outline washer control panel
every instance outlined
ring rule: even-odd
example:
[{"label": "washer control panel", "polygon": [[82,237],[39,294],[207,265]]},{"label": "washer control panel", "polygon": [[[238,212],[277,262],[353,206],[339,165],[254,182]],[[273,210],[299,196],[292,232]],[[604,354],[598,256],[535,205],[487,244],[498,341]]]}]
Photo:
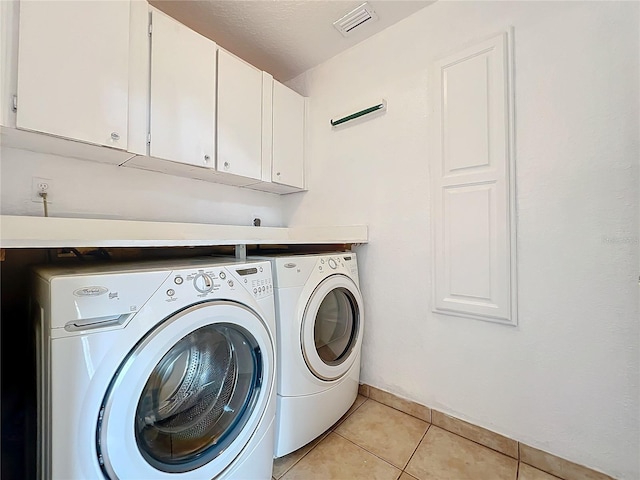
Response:
[{"label": "washer control panel", "polygon": [[259,299],[273,294],[273,283],[271,274],[270,263],[260,263],[253,265],[248,265],[241,268],[234,269],[234,272],[240,282],[248,288],[255,298]]},{"label": "washer control panel", "polygon": [[197,273],[193,279],[193,283],[194,287],[198,292],[202,293],[206,293],[210,292],[213,288],[214,282],[213,284],[213,279],[211,275],[206,273]]},{"label": "washer control panel", "polygon": [[167,285],[164,291],[166,301],[171,302],[188,297],[210,298],[215,295],[225,297],[232,292],[238,289],[245,290],[258,300],[270,296],[274,293],[270,262],[254,262],[252,263],[245,263],[205,266],[193,269],[174,270],[167,280]]}]

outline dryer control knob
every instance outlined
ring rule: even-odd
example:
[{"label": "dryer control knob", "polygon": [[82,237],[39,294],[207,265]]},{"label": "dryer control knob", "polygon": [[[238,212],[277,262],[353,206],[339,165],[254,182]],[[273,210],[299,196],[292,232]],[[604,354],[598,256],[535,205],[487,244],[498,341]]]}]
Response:
[{"label": "dryer control knob", "polygon": [[213,286],[213,281],[211,277],[207,274],[198,274],[194,279],[194,286],[196,290],[202,293],[206,293],[212,290]]},{"label": "dryer control knob", "polygon": [[337,268],[337,264],[335,260],[332,258],[328,260],[328,265],[331,267],[329,268],[335,269]]}]

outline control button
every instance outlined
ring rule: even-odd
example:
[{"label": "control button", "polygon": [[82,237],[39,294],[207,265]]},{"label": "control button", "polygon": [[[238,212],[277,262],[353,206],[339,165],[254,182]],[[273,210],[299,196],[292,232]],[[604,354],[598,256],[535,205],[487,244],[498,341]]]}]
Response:
[{"label": "control button", "polygon": [[319,270],[322,271],[323,270],[322,266],[319,266]]},{"label": "control button", "polygon": [[213,286],[213,282],[211,277],[207,274],[198,274],[194,279],[194,286],[196,290],[202,293],[207,293],[212,290]]},{"label": "control button", "polygon": [[181,285],[183,282],[183,278],[180,276],[176,276],[174,279],[174,283],[177,285]]},{"label": "control button", "polygon": [[261,265],[259,268],[260,273],[261,272],[263,272],[263,268]]},{"label": "control button", "polygon": [[171,297],[174,296],[175,292],[173,289],[168,289],[166,292],[167,295]]},{"label": "control button", "polygon": [[234,284],[233,280],[229,280],[228,283],[229,286],[232,287],[234,286]]},{"label": "control button", "polygon": [[225,272],[221,271],[219,275],[220,279],[224,279],[223,280],[227,277],[226,276]]},{"label": "control button", "polygon": [[325,262],[324,259],[321,259],[320,262],[322,264],[326,263]]},{"label": "control button", "polygon": [[247,283],[247,279],[245,279],[247,278],[243,279],[244,283]]},{"label": "control button", "polygon": [[330,268],[335,269],[337,268],[337,264],[335,260],[332,258],[330,259],[329,259],[328,263],[330,267]]},{"label": "control button", "polygon": [[254,295],[255,294],[258,292],[257,288],[254,288],[253,291]]}]

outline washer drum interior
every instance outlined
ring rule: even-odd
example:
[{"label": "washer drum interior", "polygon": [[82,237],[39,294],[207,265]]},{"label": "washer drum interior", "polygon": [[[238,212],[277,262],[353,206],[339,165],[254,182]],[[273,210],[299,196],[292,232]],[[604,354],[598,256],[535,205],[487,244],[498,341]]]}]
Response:
[{"label": "washer drum interior", "polygon": [[158,469],[169,472],[180,472],[189,470],[209,461],[223,451],[233,439],[233,432],[241,428],[247,420],[257,397],[261,378],[261,365],[259,351],[255,339],[245,330],[237,325],[215,324],[203,327],[182,338],[160,361],[154,369],[143,390],[136,411],[136,439],[141,452],[148,462]]}]

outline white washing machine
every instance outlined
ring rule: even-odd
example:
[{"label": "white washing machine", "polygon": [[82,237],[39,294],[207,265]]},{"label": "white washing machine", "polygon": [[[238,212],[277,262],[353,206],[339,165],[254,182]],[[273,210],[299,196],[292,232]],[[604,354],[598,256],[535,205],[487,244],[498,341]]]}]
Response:
[{"label": "white washing machine", "polygon": [[35,315],[38,362],[39,479],[270,479],[272,471],[275,409],[275,313],[270,262],[237,262],[208,258],[127,264],[112,264],[83,267],[38,266],[34,272],[33,310]]},{"label": "white washing machine", "polygon": [[351,251],[331,254],[260,257],[251,258],[269,258],[272,263],[276,296],[278,374],[275,457],[281,457],[305,445],[331,427],[352,405],[358,393],[361,348],[364,319],[363,299],[360,290],[356,254]]}]

